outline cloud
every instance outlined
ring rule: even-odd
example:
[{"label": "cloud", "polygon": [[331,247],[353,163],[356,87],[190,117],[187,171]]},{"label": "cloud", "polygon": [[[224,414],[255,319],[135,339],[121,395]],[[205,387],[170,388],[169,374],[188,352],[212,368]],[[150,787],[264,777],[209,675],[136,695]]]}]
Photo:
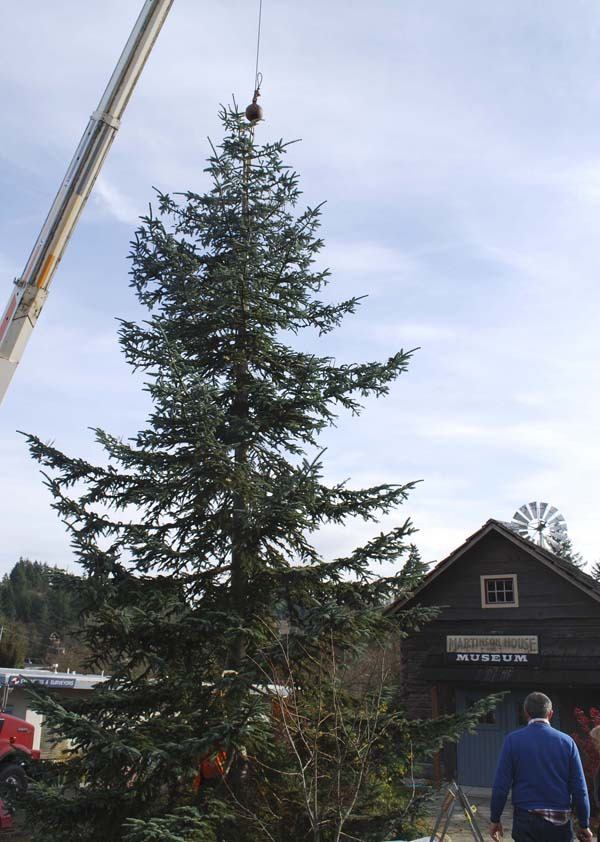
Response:
[{"label": "cloud", "polygon": [[416,261],[398,249],[376,241],[342,241],[328,240],[320,255],[319,262],[331,269],[333,275],[360,275],[364,276],[379,275],[392,275],[405,278],[415,271]]},{"label": "cloud", "polygon": [[501,447],[507,445],[537,449],[544,451],[550,450],[554,451],[560,441],[560,433],[549,423],[528,423],[500,425],[496,423],[470,423],[458,419],[454,420],[448,418],[436,421],[421,422],[418,426],[419,433],[426,437],[437,438],[477,440],[488,442],[494,446]]},{"label": "cloud", "polygon": [[387,345],[399,342],[418,345],[419,344],[443,342],[454,339],[457,333],[456,329],[449,326],[435,323],[407,322],[399,322],[394,324],[378,324],[375,329],[373,338]]},{"label": "cloud", "polygon": [[114,219],[131,227],[139,224],[140,208],[135,203],[132,198],[114,184],[109,181],[106,176],[100,175],[97,180],[92,198],[95,205],[110,214]]},{"label": "cloud", "polygon": [[[370,293],[359,313],[320,346],[337,359],[374,359],[401,345],[423,347],[385,401],[370,401],[358,420],[343,415],[327,440],[330,475],[361,480],[425,478],[406,505],[421,530],[417,538],[427,558],[444,556],[490,516],[508,517],[524,500],[544,496],[565,511],[576,547],[594,558],[597,541],[595,518],[600,379],[598,202],[600,198],[596,93],[598,23],[591,3],[575,4],[566,19],[563,4],[471,3],[397,4],[376,0],[368,4],[282,0],[265,11],[262,54],[264,122],[256,129],[259,139],[304,137],[287,155],[299,171],[306,202],[324,200],[322,264],[333,269],[332,297]],[[205,6],[193,0],[177,0],[142,75],[87,212],[61,263],[60,276],[0,416],[0,452],[11,453],[1,487],[17,490],[1,521],[5,565],[22,551],[68,557],[70,550],[13,430],[41,428],[72,452],[91,453],[86,427],[96,422],[123,434],[140,423],[147,405],[116,348],[111,316],[129,307],[124,260],[129,232],[152,199],[152,183],[168,191],[205,187],[206,136],[221,137],[216,110],[234,91],[243,105],[252,92],[255,7],[243,0]],[[12,260],[28,253],[36,221],[51,199],[139,10],[139,0],[91,0],[84,7],[76,0],[6,0],[3,61],[0,70],[4,124],[0,174],[6,199],[0,211],[0,271],[10,284]],[[331,549],[364,541],[373,529],[357,522],[346,530],[331,529],[323,538]]]}]

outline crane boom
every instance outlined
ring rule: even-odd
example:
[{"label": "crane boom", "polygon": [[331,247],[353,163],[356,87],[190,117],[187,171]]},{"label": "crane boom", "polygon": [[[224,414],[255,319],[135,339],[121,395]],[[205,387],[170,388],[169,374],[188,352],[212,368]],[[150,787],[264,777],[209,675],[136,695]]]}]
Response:
[{"label": "crane boom", "polygon": [[0,403],[5,394],[47,297],[50,283],[120,125],[121,118],[151,50],[172,5],[174,0],[146,0],[104,93],[96,110],[91,117],[21,276],[15,282],[15,286],[0,322]]}]

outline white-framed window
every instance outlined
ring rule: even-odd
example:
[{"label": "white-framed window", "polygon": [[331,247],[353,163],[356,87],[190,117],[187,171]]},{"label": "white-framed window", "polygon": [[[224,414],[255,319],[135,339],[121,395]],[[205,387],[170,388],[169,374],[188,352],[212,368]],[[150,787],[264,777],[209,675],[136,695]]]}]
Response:
[{"label": "white-framed window", "polygon": [[480,577],[481,585],[481,603],[483,608],[503,608],[518,607],[519,603],[517,578],[517,574],[503,574],[501,575],[483,575]]}]

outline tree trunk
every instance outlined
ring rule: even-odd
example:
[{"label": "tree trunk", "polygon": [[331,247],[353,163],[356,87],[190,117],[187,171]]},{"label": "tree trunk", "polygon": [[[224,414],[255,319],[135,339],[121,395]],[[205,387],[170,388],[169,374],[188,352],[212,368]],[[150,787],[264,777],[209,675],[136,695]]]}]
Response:
[{"label": "tree trunk", "polygon": [[[248,562],[246,548],[245,533],[247,518],[247,504],[244,496],[240,491],[236,491],[233,496],[232,528],[231,537],[231,586],[234,610],[243,618],[245,608],[248,584]],[[229,655],[229,669],[239,670],[246,653],[246,643],[245,636],[241,633],[236,636]],[[245,464],[247,459],[246,446],[240,445],[235,450],[234,458],[236,469]]]},{"label": "tree trunk", "polygon": [[[245,263],[239,267],[240,272],[238,289],[239,305],[235,347],[236,359],[234,369],[234,384],[235,392],[232,408],[232,427],[237,438],[234,453],[234,460],[237,488],[234,489],[233,498],[231,545],[231,584],[234,609],[241,618],[245,613],[247,592],[249,577],[249,562],[247,550],[247,526],[248,502],[245,495],[240,488],[240,473],[248,463],[248,447],[244,439],[246,434],[245,425],[248,418],[248,391],[249,381],[247,335],[247,303],[246,298],[247,276],[247,253],[250,237],[250,222],[248,190],[250,160],[247,155],[244,160],[242,190],[242,228],[245,232],[246,250],[241,258]],[[244,633],[237,635],[230,652],[230,669],[239,670],[245,656],[247,644]]]}]

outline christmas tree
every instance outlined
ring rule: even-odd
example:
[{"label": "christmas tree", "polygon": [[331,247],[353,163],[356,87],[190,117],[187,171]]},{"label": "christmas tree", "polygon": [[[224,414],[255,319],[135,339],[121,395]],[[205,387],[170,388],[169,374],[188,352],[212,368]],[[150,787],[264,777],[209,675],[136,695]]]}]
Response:
[{"label": "christmas tree", "polygon": [[[342,527],[352,517],[372,523],[404,502],[412,484],[383,484],[361,489],[325,482],[318,438],[340,412],[359,413],[362,399],[382,395],[406,368],[411,354],[400,351],[383,362],[340,364],[319,352],[319,339],[357,309],[357,298],[331,303],[321,296],[330,276],[314,264],[323,243],[318,237],[321,207],[299,208],[299,176],[285,163],[288,146],[282,142],[256,144],[254,127],[233,109],[222,110],[225,138],[212,152],[206,171],[210,186],[206,193],[158,194],[157,209],[142,220],[131,247],[131,285],[149,314],[144,322],[122,321],[118,337],[128,364],[143,372],[153,408],[142,431],[126,440],[97,428],[94,435],[106,454],[105,464],[92,464],[29,435],[31,452],[44,468],[55,509],[66,524],[84,577],[72,581],[84,610],[84,640],[94,655],[90,664],[111,676],[86,700],[36,697],[48,725],[72,741],[71,758],[31,788],[26,799],[28,822],[39,839],[68,840],[194,840],[267,838],[247,787],[248,763],[273,751],[272,701],[265,678],[280,662],[282,618],[287,626],[285,659],[300,683],[307,681],[325,643],[337,653],[354,653],[395,627],[399,634],[430,616],[420,610],[389,620],[380,609],[403,585],[402,572],[378,578],[376,565],[400,558],[412,529],[408,520],[339,558],[323,559],[311,536],[326,523]],[[196,779],[204,762],[220,770],[211,783]]]}]

